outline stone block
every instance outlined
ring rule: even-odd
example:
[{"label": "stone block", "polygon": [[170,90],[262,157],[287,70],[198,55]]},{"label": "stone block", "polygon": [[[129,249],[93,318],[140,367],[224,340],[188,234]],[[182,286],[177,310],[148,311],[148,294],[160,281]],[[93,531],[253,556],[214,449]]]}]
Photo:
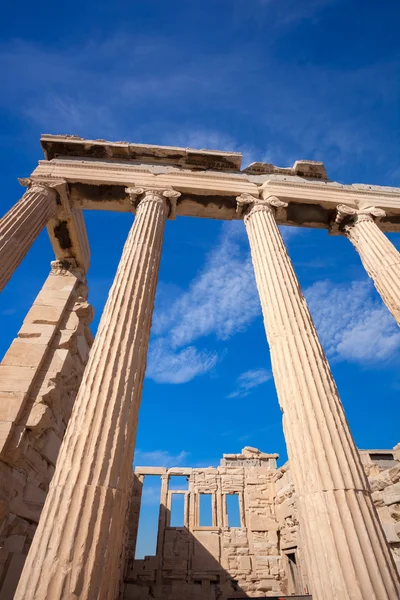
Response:
[{"label": "stone block", "polygon": [[56,325],[46,324],[28,323],[24,323],[18,333],[18,340],[28,344],[34,344],[38,343],[43,344],[49,344],[54,336],[56,329]]},{"label": "stone block", "polygon": [[76,331],[78,329],[80,322],[80,320],[78,316],[75,311],[66,311],[66,314],[63,320],[63,329]]},{"label": "stone block", "polygon": [[0,364],[0,388],[2,392],[24,392],[28,391],[32,384],[36,371],[36,370],[30,367],[17,367]]},{"label": "stone block", "polygon": [[390,480],[392,483],[396,483],[400,481],[400,464],[392,468],[388,471],[388,475]]},{"label": "stone block", "polygon": [[22,553],[26,539],[26,536],[24,535],[13,534],[8,536],[4,542],[0,550],[1,553]]},{"label": "stone block", "polygon": [[84,335],[80,335],[78,336],[77,337],[77,347],[78,353],[84,365],[85,364],[86,364],[89,356],[90,348],[88,344]]},{"label": "stone block", "polygon": [[36,505],[41,506],[44,504],[46,497],[47,493],[36,485],[32,484],[33,483],[28,483],[25,489],[24,494],[24,498],[27,503]]},{"label": "stone block", "polygon": [[52,290],[43,289],[36,298],[34,304],[35,306],[48,307],[46,306],[56,307],[60,307],[64,308],[66,305],[73,292],[74,285],[64,286],[64,289]]},{"label": "stone block", "polygon": [[48,429],[56,424],[55,417],[53,412],[49,406],[41,402],[39,402],[34,404],[28,416],[26,424],[27,427],[37,433]]},{"label": "stone block", "polygon": [[261,531],[278,530],[278,524],[276,520],[272,519],[265,515],[261,515],[256,513],[250,513],[249,517],[250,527],[250,531]]},{"label": "stone block", "polygon": [[48,471],[48,465],[46,461],[41,456],[31,445],[27,450],[25,457],[26,461],[36,473],[42,475],[44,479],[47,479]]},{"label": "stone block", "polygon": [[49,347],[49,344],[41,344],[37,343],[33,344],[28,344],[16,338],[13,342],[4,357],[1,364],[7,366],[39,368]]},{"label": "stone block", "polygon": [[261,579],[257,586],[257,590],[260,591],[265,592],[269,592],[274,590],[275,581],[272,577],[267,579]]},{"label": "stone block", "polygon": [[400,503],[400,482],[397,483],[385,489],[382,493],[382,498],[384,503],[389,506],[396,503]]},{"label": "stone block", "polygon": [[7,561],[5,570],[3,574],[0,592],[0,600],[11,600],[14,596],[22,570],[26,557],[24,554],[18,553],[12,553],[9,557]]},{"label": "stone block", "polygon": [[239,559],[239,566],[240,570],[245,571],[251,571],[252,568],[251,557],[247,555],[248,556],[240,556]]},{"label": "stone block", "polygon": [[[0,391],[0,422],[7,422],[12,423],[16,421],[24,408],[26,400],[28,396],[28,389],[23,391]],[[0,432],[0,439],[1,437],[1,430]],[[0,385],[2,385],[1,381]]]},{"label": "stone block", "polygon": [[62,441],[55,433],[53,430],[49,429],[45,434],[45,441],[43,446],[40,452],[43,457],[50,463],[55,466]]},{"label": "stone block", "polygon": [[388,543],[398,543],[400,540],[399,536],[396,530],[395,524],[391,522],[382,522],[382,526]]},{"label": "stone block", "polygon": [[53,347],[69,349],[72,348],[74,343],[76,339],[76,331],[73,329],[62,329],[59,333],[55,338],[53,343]]},{"label": "stone block", "polygon": [[164,467],[136,467],[135,472],[136,475],[162,475],[166,473],[167,469]]},{"label": "stone block", "polygon": [[65,305],[61,306],[48,306],[36,305],[34,304],[31,308],[26,317],[24,321],[24,324],[32,323],[37,324],[58,325],[65,309]]},{"label": "stone block", "polygon": [[53,351],[45,361],[43,365],[43,370],[49,373],[57,373],[61,371],[65,368],[72,370],[74,369],[74,365],[73,358],[70,353],[68,349],[61,348]]}]

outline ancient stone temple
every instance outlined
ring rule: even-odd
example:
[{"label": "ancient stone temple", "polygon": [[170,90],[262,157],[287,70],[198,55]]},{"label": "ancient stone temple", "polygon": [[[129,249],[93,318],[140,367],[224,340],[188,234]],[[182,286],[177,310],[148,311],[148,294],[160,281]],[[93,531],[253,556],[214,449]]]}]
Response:
[{"label": "ancient stone temple", "polygon": [[[114,600],[118,598],[219,599],[308,594],[315,600],[398,600],[400,587],[398,574],[400,477],[398,450],[359,452],[355,446],[329,365],[279,230],[280,224],[323,228],[349,239],[392,316],[400,323],[400,256],[384,232],[400,231],[400,189],[330,182],[322,162],[296,161],[292,168],[281,168],[265,163],[253,163],[242,170],[240,153],[85,140],[74,136],[44,136],[40,139],[45,155],[29,178],[20,180],[27,190],[0,222],[0,290],[4,287],[42,229],[46,226],[56,255],[48,277],[0,366],[0,600]],[[226,455],[218,469],[189,469],[179,474],[188,478],[188,487],[179,490],[184,498],[185,513],[183,527],[172,527],[169,518],[173,494],[167,485],[172,472],[159,468],[162,479],[157,553],[144,561],[135,560],[134,554],[142,480],[149,472],[142,468],[132,471],[137,424],[164,232],[168,220],[182,216],[243,221],[248,235],[283,422],[290,465],[276,469],[275,457],[247,447],[241,455]],[[92,311],[87,299],[86,273],[91,259],[82,210],[108,210],[126,212],[133,221],[94,341],[89,330]],[[199,508],[203,495],[211,496],[212,520],[208,527],[199,524]],[[241,523],[232,526],[225,511],[229,495],[237,499]]]}]

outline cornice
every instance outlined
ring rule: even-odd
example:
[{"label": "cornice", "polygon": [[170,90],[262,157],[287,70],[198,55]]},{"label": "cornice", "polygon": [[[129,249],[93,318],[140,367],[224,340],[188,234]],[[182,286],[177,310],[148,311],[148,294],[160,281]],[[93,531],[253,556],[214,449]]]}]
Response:
[{"label": "cornice", "polygon": [[74,160],[60,160],[54,159],[51,161],[40,160],[38,165],[46,167],[52,166],[53,167],[73,167],[79,170],[99,170],[117,173],[123,172],[130,173],[145,173],[155,177],[166,176],[206,178],[213,179],[231,181],[242,181],[251,183],[247,175],[241,173],[229,174],[225,173],[221,175],[217,172],[192,171],[188,170],[186,171],[174,170],[172,171],[167,167],[165,172],[154,173],[150,168],[144,168],[140,166],[133,165],[129,166],[115,165],[111,165],[107,163],[95,162],[91,163]]},{"label": "cornice", "polygon": [[[381,190],[381,186],[372,187],[371,189],[356,188],[352,185],[339,184],[333,185],[329,185],[329,182],[317,181],[313,183],[303,182],[296,182],[282,181],[268,180],[262,184],[261,189],[268,189],[269,187],[276,186],[296,188],[299,187],[312,190],[321,189],[342,193],[350,193],[356,195],[374,195],[388,197],[392,196],[396,198],[400,198],[400,188],[390,188],[390,191],[385,191]],[[393,190],[399,190],[397,191],[391,191]]]}]

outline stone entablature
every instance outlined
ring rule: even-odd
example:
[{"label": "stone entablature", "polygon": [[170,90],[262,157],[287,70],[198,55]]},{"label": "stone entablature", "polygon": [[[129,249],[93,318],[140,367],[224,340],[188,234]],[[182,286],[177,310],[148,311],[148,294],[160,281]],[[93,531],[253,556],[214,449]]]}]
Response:
[{"label": "stone entablature", "polygon": [[337,204],[343,204],[353,207],[379,206],[387,213],[378,226],[385,231],[400,231],[400,188],[359,184],[346,185],[328,180],[324,165],[315,161],[297,160],[292,168],[276,167],[267,163],[254,163],[240,172],[241,154],[237,153],[158,146],[86,140],[72,136],[57,136],[45,135],[40,139],[46,156],[32,174],[32,178],[51,178],[64,180],[68,184],[72,206],[77,209],[96,209],[130,212],[129,196],[124,189],[131,186],[159,186],[172,187],[181,193],[177,206],[177,215],[231,220],[241,218],[236,211],[236,196],[247,193],[257,197],[277,196],[288,204],[288,209],[277,216],[278,224],[330,228]]},{"label": "stone entablature", "polygon": [[[265,454],[254,448],[244,448],[241,454],[224,454],[219,467],[189,468],[135,467],[132,502],[129,524],[129,540],[126,568],[124,600],[149,600],[156,597],[165,600],[183,600],[190,598],[196,600],[269,597],[309,593],[309,586],[299,527],[297,497],[288,463],[279,468],[269,462],[278,459],[278,454]],[[400,573],[400,444],[392,450],[369,450],[359,451],[372,489],[374,502],[397,566]],[[173,475],[185,475],[188,480],[185,509],[187,522],[184,527],[171,527],[168,523],[168,514],[171,509],[171,495],[180,491],[163,486],[160,501],[160,519],[158,535],[157,554],[140,560],[134,558],[143,482],[145,475],[160,475],[166,482]],[[226,521],[225,500],[226,494],[237,494],[241,510],[241,527],[229,527]],[[199,494],[211,494],[215,508],[212,527],[199,526]],[[163,517],[163,507],[167,505],[167,518]]]}]

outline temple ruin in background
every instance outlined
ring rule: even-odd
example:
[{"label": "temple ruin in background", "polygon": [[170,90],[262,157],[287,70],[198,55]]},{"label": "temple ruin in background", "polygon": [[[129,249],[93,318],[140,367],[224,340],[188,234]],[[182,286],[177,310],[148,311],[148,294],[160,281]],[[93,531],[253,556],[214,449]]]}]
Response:
[{"label": "temple ruin in background", "polygon": [[[29,178],[20,180],[28,190],[0,222],[0,290],[4,287],[42,229],[47,226],[55,254],[50,274],[0,366],[0,600],[10,600],[19,581],[14,600],[114,600],[118,598],[179,597],[180,590],[197,598],[271,597],[283,593],[310,592],[314,600],[398,600],[399,486],[398,450],[359,453],[354,444],[332,374],[284,243],[278,225],[317,227],[348,237],[392,316],[400,323],[400,255],[384,233],[400,230],[400,189],[378,186],[329,182],[323,163],[301,160],[288,169],[255,162],[242,170],[240,153],[85,140],[74,136],[44,136],[40,139],[45,155]],[[142,473],[139,468],[132,481],[132,464],[154,300],[166,221],[181,216],[244,221],[249,240],[291,467],[275,468],[273,457],[251,449],[229,458],[217,469],[190,470],[189,491],[185,492],[187,519],[184,531],[175,531],[168,525],[168,472],[164,472],[157,557],[141,564],[132,557]],[[91,259],[82,210],[117,210],[135,215],[94,342],[88,328],[93,313],[87,299],[86,273]],[[196,507],[199,494],[212,494],[213,518],[210,531],[198,528]],[[240,497],[241,527],[227,525],[223,500],[229,490]],[[285,536],[292,536],[294,552],[285,553]]]},{"label": "temple ruin in background", "polygon": [[[245,447],[240,454],[225,454],[219,467],[189,468],[136,467],[128,525],[129,539],[127,547],[124,596],[122,600],[149,600],[154,597],[169,600],[199,600],[293,595],[311,598],[306,566],[302,552],[302,542],[300,537],[296,494],[288,463],[277,469],[276,464],[277,454],[266,454],[254,448]],[[393,556],[400,570],[400,493],[398,482],[400,478],[400,444],[393,450],[372,450],[359,452],[373,492],[373,498]],[[156,552],[140,560],[135,557],[143,484],[145,477],[161,477],[161,487]],[[174,499],[183,496],[184,502],[174,508]],[[238,509],[229,511],[231,500]],[[174,485],[169,487],[170,480],[175,480]]]}]

